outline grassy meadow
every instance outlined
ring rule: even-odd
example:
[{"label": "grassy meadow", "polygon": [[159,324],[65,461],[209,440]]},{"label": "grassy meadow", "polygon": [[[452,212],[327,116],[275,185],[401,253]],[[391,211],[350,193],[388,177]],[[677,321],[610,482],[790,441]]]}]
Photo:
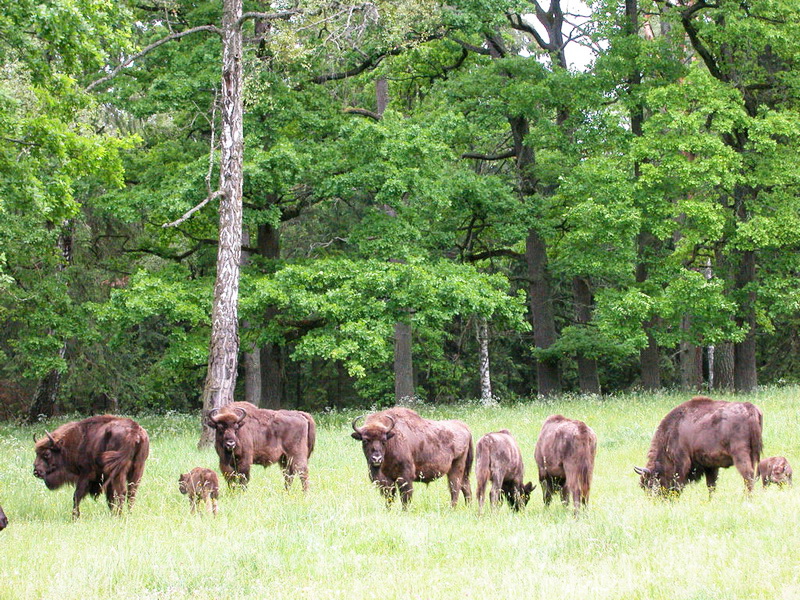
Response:
[{"label": "grassy meadow", "polygon": [[[50,492],[32,474],[32,434],[62,424],[62,418],[32,428],[0,423],[0,501],[11,523],[0,535],[0,598],[30,599],[117,598],[436,598],[567,597],[586,599],[800,599],[800,489],[758,489],[747,499],[741,479],[733,468],[721,471],[717,493],[710,502],[703,482],[690,486],[677,501],[656,501],[645,496],[631,467],[643,464],[652,433],[662,416],[689,395],[666,394],[573,399],[486,407],[475,404],[415,407],[426,418],[461,418],[471,427],[474,438],[506,426],[521,444],[529,478],[535,480],[534,446],[543,419],[554,412],[586,421],[599,436],[590,508],[577,520],[558,503],[545,510],[538,486],[526,511],[515,515],[506,506],[478,517],[476,504],[449,509],[446,480],[416,485],[410,511],[403,513],[398,505],[387,511],[377,491],[370,486],[360,444],[349,436],[352,413],[317,414],[318,443],[311,460],[311,491],[304,498],[297,480],[291,493],[284,493],[279,467],[253,468],[250,488],[244,493],[221,492],[219,516],[190,515],[188,500],[177,491],[177,476],[195,466],[218,468],[214,450],[196,450],[196,418],[188,415],[147,416],[136,419],[150,432],[151,451],[135,509],[121,518],[112,518],[103,501],[83,500],[81,520],[71,521],[72,487]],[[800,388],[768,389],[748,397],[764,411],[765,456],[784,455],[797,467],[800,463]]]}]

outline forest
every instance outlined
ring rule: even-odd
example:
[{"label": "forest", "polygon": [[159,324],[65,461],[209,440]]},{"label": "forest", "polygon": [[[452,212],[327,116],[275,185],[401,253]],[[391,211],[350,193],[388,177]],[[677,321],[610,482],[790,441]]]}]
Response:
[{"label": "forest", "polygon": [[800,64],[800,4],[792,0],[549,0],[366,1],[114,0],[20,0],[2,3],[0,31],[0,418],[35,420],[61,413],[194,411],[238,399],[269,408],[327,409],[386,406],[407,397],[435,404],[464,399],[497,400],[668,388],[750,393],[761,385],[800,382]]}]

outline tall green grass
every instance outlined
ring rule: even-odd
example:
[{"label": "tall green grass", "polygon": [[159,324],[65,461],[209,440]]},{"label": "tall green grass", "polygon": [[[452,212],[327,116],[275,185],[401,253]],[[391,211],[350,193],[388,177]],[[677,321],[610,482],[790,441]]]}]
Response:
[{"label": "tall green grass", "polygon": [[[114,519],[103,502],[83,501],[81,520],[71,522],[71,487],[50,493],[32,474],[32,433],[61,424],[63,419],[32,428],[0,424],[0,500],[12,524],[0,534],[0,598],[176,598],[423,598],[568,597],[584,599],[687,599],[800,598],[799,490],[757,489],[749,499],[744,495],[742,481],[734,469],[722,470],[716,495],[710,501],[703,483],[691,485],[677,501],[651,501],[639,488],[633,465],[643,464],[652,433],[662,416],[687,395],[625,395],[607,399],[579,398],[492,407],[473,405],[415,407],[427,418],[460,418],[470,425],[475,439],[487,432],[508,427],[520,442],[530,478],[535,480],[534,445],[543,419],[554,412],[586,421],[597,433],[599,444],[589,509],[577,520],[558,503],[545,510],[538,487],[526,511],[516,515],[506,507],[478,518],[476,505],[450,510],[445,480],[416,486],[410,511],[388,510],[369,482],[360,444],[350,438],[350,413],[318,414],[318,446],[311,460],[311,490],[305,498],[298,487],[285,494],[279,470],[254,467],[250,488],[245,493],[222,492],[219,516],[190,515],[188,500],[177,491],[178,475],[197,465],[218,468],[214,450],[196,450],[196,418],[182,415],[138,418],[151,435],[151,453],[134,512]],[[781,454],[800,466],[798,388],[768,389],[747,398],[760,406],[765,416],[765,456]]]}]

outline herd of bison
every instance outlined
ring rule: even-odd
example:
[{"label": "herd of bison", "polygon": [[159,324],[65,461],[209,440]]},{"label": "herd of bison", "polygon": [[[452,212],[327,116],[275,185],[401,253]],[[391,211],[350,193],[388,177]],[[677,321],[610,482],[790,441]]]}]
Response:
[{"label": "herd of bison", "polygon": [[[508,430],[487,433],[474,445],[468,425],[458,420],[426,420],[409,408],[397,407],[354,419],[352,437],[361,442],[371,478],[390,506],[398,493],[404,509],[411,501],[414,482],[428,482],[447,475],[451,505],[456,506],[460,493],[468,503],[472,495],[469,476],[475,461],[479,510],[483,510],[487,485],[491,481],[490,502],[496,507],[504,498],[515,511],[525,506],[535,485],[524,482],[524,466],[519,446]],[[671,410],[659,424],[652,439],[645,467],[635,467],[642,487],[655,495],[677,495],[687,483],[705,477],[709,492],[713,492],[720,468],[735,466],[743,478],[748,492],[753,489],[754,473],[764,484],[791,484],[792,470],[784,456],[761,460],[763,413],[751,403],[719,401],[697,396]],[[34,475],[53,491],[66,483],[74,485],[73,518],[79,517],[79,503],[89,493],[95,498],[104,492],[111,511],[119,515],[125,503],[132,507],[150,449],[147,432],[133,419],[104,415],[64,424],[35,442]],[[316,426],[312,416],[302,411],[260,409],[248,402],[235,402],[207,414],[207,424],[216,431],[215,447],[222,475],[231,487],[246,487],[252,465],[280,464],[287,490],[298,475],[304,491],[308,489],[308,460],[315,446]],[[590,493],[597,441],[594,431],[583,422],[554,414],[544,421],[534,452],[544,503],[549,504],[555,491],[566,506],[571,499],[576,514],[586,505]],[[192,513],[201,501],[216,515],[219,486],[215,471],[199,467],[179,476],[179,491],[189,497]],[[0,530],[9,523],[0,507]]]}]

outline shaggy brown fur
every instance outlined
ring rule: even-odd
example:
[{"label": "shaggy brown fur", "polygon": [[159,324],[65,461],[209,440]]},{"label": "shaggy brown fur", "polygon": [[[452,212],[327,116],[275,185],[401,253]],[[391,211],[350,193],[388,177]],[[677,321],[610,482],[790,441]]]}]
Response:
[{"label": "shaggy brown fur", "polygon": [[545,420],[538,438],[535,450],[535,456],[545,505],[549,505],[554,492],[560,491],[562,502],[567,506],[570,496],[572,497],[575,514],[579,513],[580,508],[588,503],[593,473],[597,439],[594,431],[581,421],[568,419],[560,415],[552,415]]},{"label": "shaggy brown fur", "polygon": [[716,401],[706,397],[698,396],[676,407],[665,416],[658,426],[651,442],[646,468],[635,467],[642,487],[657,494],[680,493],[687,482],[699,480],[704,474],[710,495],[714,490],[720,468],[735,466],[743,478],[748,493],[753,490],[754,472],[762,450],[762,433],[763,417],[761,411],[751,403]]},{"label": "shaggy brown fur", "polygon": [[267,467],[278,462],[284,475],[285,489],[289,489],[296,474],[300,477],[303,491],[308,490],[308,460],[314,448],[316,433],[315,423],[311,415],[303,411],[261,409],[248,402],[234,402],[210,413],[206,423],[216,431],[215,447],[220,461],[220,469],[229,486],[245,486],[249,482],[251,465],[257,464]]},{"label": "shaggy brown fur", "polygon": [[190,512],[194,515],[198,501],[204,501],[206,505],[206,510],[212,512],[215,516],[217,513],[217,501],[219,494],[219,484],[217,474],[212,470],[207,468],[197,467],[188,472],[179,476],[179,491],[183,494],[188,495],[190,503]]},{"label": "shaggy brown fur", "polygon": [[8,520],[4,512],[0,506],[0,531],[4,529],[8,526]]},{"label": "shaggy brown fur", "polygon": [[463,494],[465,501],[469,502],[471,498],[469,475],[472,465],[474,450],[470,430],[463,422],[454,420],[438,421],[424,419],[411,409],[398,407],[370,415],[361,428],[356,427],[356,423],[360,418],[353,421],[353,438],[361,441],[370,472],[370,478],[379,488],[390,507],[399,489],[403,509],[407,508],[413,493],[413,482],[428,483],[444,475],[448,478],[452,507],[457,504],[459,492]]},{"label": "shaggy brown fur", "polygon": [[102,415],[64,424],[35,443],[36,458],[34,464],[34,475],[44,480],[48,489],[54,490],[65,484],[74,485],[73,519],[80,517],[79,504],[87,494],[97,497],[101,492],[105,493],[109,508],[116,514],[120,514],[126,499],[130,510],[133,505],[149,451],[149,439],[145,430],[133,420],[109,415]]},{"label": "shaggy brown fur", "polygon": [[786,484],[792,485],[792,475],[793,471],[786,458],[781,456],[767,458],[759,462],[756,475],[762,479],[762,484],[765,488],[770,484],[774,483],[781,487]]},{"label": "shaggy brown fur", "polygon": [[500,503],[500,492],[516,512],[526,505],[535,486],[530,482],[523,484],[524,472],[524,466],[520,449],[516,441],[507,429],[496,432],[487,434],[481,437],[476,445],[476,462],[477,496],[480,513],[483,508],[487,483],[491,480],[490,504],[496,508]]}]

